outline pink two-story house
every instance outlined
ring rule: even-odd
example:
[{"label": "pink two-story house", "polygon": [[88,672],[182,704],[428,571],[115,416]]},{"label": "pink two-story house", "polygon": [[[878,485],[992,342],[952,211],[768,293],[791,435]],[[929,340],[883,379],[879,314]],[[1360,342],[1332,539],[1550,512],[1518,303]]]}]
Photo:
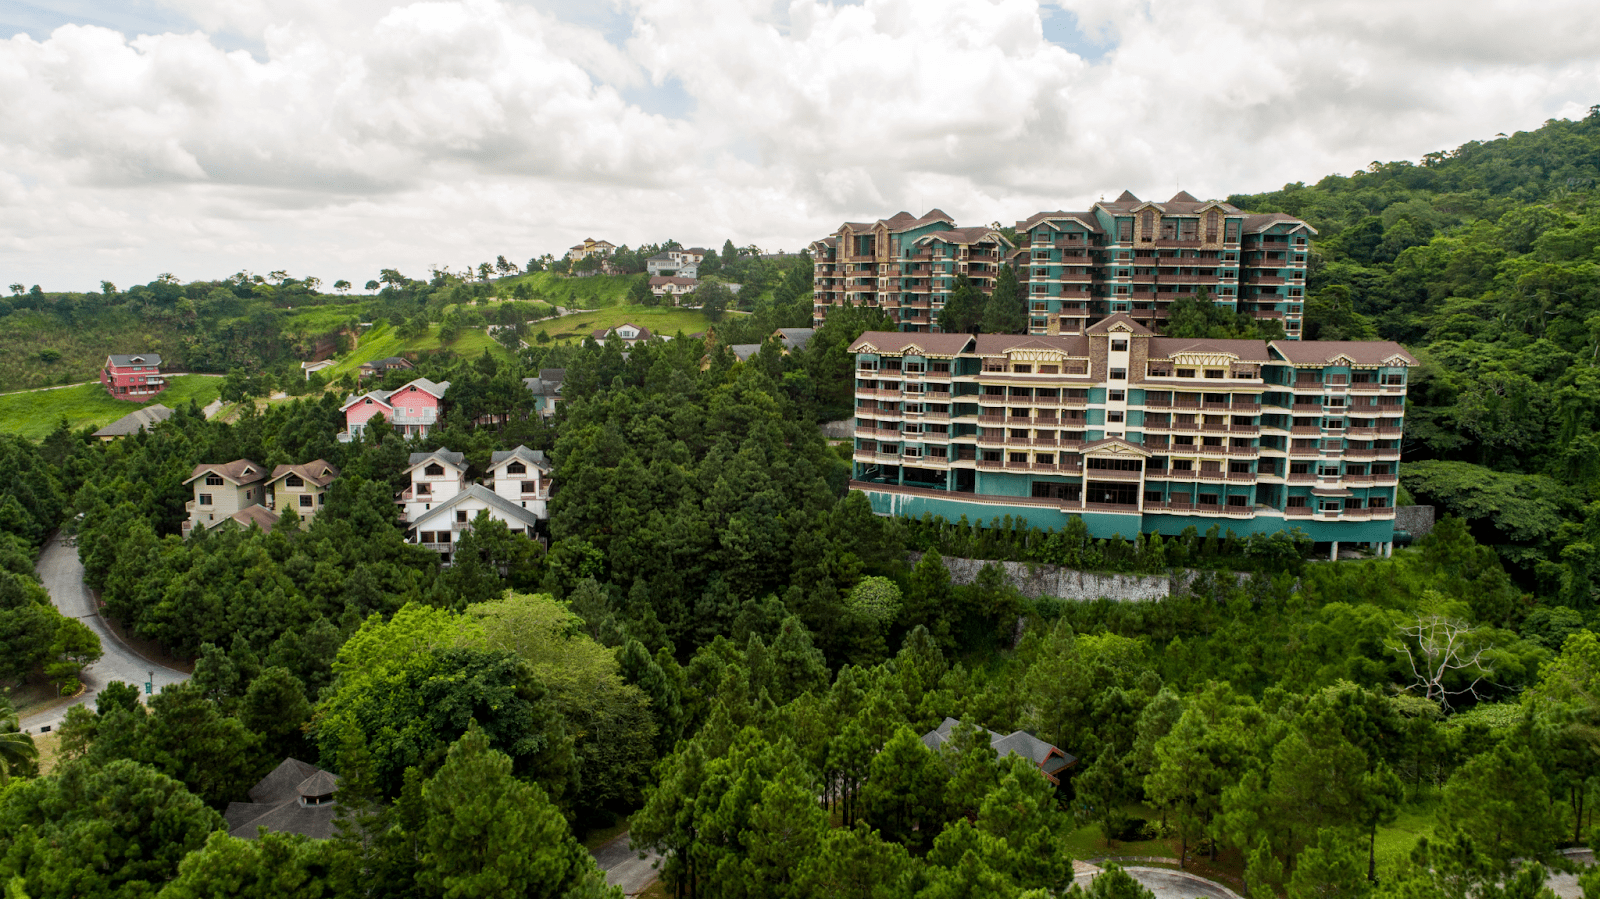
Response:
[{"label": "pink two-story house", "polygon": [[369,421],[379,415],[398,433],[408,437],[425,436],[438,422],[442,412],[442,402],[450,385],[449,381],[436,383],[424,378],[419,378],[392,391],[377,390],[347,398],[341,410],[346,416],[347,430],[339,435],[340,442],[349,442],[364,432]]},{"label": "pink two-story house", "polygon": [[160,372],[161,358],[158,354],[148,353],[132,355],[109,355],[100,373],[101,383],[115,399],[142,402],[164,391],[168,385]]}]

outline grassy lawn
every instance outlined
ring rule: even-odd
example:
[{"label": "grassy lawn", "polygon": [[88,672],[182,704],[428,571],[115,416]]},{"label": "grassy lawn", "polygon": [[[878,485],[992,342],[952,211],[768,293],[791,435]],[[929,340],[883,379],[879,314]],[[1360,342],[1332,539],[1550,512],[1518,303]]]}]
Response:
[{"label": "grassy lawn", "polygon": [[700,310],[672,307],[651,307],[636,305],[621,305],[589,312],[572,314],[534,324],[529,328],[534,335],[544,331],[557,341],[580,340],[598,329],[612,327],[628,322],[650,329],[654,333],[671,337],[681,331],[685,335],[707,330],[712,324]]},{"label": "grassy lawn", "polygon": [[1420,837],[1433,837],[1439,800],[1430,798],[1422,802],[1406,804],[1402,807],[1395,822],[1378,830],[1375,848],[1376,860],[1380,870],[1407,857]]},{"label": "grassy lawn", "polygon": [[291,310],[284,310],[281,325],[286,334],[325,334],[353,319],[362,321],[366,305],[364,299],[352,297],[348,302],[328,305],[306,306]]},{"label": "grassy lawn", "polygon": [[379,323],[361,336],[358,348],[338,361],[336,365],[324,371],[325,376],[331,380],[356,370],[362,363],[410,352],[424,353],[448,350],[463,358],[477,358],[487,348],[495,357],[504,361],[512,360],[512,354],[483,330],[463,329],[455,341],[447,345],[438,339],[439,325],[431,324],[427,335],[403,340],[388,323]]},{"label": "grassy lawn", "polygon": [[[49,434],[63,417],[74,430],[87,424],[99,428],[140,407],[136,403],[112,399],[98,382],[74,387],[0,396],[0,432],[14,434],[33,439],[41,439]],[[169,389],[151,401],[176,409],[193,400],[203,406],[215,399],[220,391],[222,378],[196,375],[183,375],[169,378]]]},{"label": "grassy lawn", "polygon": [[640,275],[615,276],[597,275],[582,278],[570,277],[548,272],[538,272],[502,279],[495,283],[495,293],[502,298],[510,297],[514,286],[525,283],[531,290],[531,300],[562,306],[567,308],[598,309],[623,303],[630,287]]}]

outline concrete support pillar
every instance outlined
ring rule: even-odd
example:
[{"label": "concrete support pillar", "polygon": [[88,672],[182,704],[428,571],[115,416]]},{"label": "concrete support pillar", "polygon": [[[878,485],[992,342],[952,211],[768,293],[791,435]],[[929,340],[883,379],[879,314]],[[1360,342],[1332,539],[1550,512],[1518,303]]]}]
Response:
[{"label": "concrete support pillar", "polygon": [[1385,558],[1391,558],[1393,545],[1392,540],[1383,544]]},{"label": "concrete support pillar", "polygon": [[1339,550],[1339,542],[1335,541],[1331,543],[1331,547],[1329,561],[1337,561]]}]

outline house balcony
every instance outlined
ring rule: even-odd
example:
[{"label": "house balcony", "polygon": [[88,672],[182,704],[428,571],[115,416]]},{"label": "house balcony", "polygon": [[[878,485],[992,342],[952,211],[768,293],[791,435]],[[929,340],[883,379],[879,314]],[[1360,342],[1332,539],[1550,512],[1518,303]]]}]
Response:
[{"label": "house balcony", "polygon": [[1131,471],[1111,469],[1086,468],[1087,476],[1096,480],[1129,481],[1137,482],[1143,479],[1145,472],[1138,470]]},{"label": "house balcony", "polygon": [[1255,509],[1251,506],[1234,506],[1211,503],[1188,503],[1161,501],[1147,501],[1144,505],[1145,512],[1190,515],[1208,515],[1233,518],[1250,518],[1255,516]]},{"label": "house balcony", "polygon": [[1244,283],[1251,285],[1282,285],[1288,282],[1282,277],[1264,275],[1249,273],[1244,277]]},{"label": "house balcony", "polygon": [[1203,245],[1199,239],[1158,239],[1153,241],[1154,246],[1161,248],[1198,248]]}]

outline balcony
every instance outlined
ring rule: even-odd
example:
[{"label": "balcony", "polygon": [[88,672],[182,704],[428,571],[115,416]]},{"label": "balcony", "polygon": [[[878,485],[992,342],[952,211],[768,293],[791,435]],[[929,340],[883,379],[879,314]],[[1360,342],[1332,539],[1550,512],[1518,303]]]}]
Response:
[{"label": "balcony", "polygon": [[1138,481],[1142,479],[1144,473],[1140,471],[1132,471],[1109,469],[1086,468],[1087,476],[1099,480],[1126,481]]}]

